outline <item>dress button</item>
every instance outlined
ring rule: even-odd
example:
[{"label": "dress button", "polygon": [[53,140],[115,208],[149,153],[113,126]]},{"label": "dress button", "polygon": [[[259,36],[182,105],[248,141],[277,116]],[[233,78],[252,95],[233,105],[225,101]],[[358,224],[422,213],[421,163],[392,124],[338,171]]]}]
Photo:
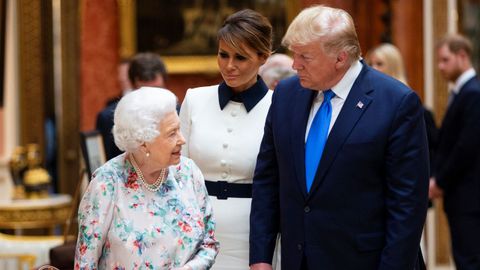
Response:
[{"label": "dress button", "polygon": [[227,128],[227,132],[230,133],[234,130],[231,128]]},{"label": "dress button", "polygon": [[231,114],[232,117],[236,117],[237,116],[237,112],[236,111],[232,111]]},{"label": "dress button", "polygon": [[223,179],[226,179],[228,175],[228,173],[227,172],[223,172],[221,176],[222,176]]},{"label": "dress button", "polygon": [[228,146],[228,144],[227,143],[223,143],[223,148],[227,148]]},{"label": "dress button", "polygon": [[225,166],[226,164],[226,160],[221,160],[220,162],[221,166]]},{"label": "dress button", "polygon": [[309,206],[305,206],[304,208],[304,212],[307,213],[309,213],[311,210]]},{"label": "dress button", "polygon": [[298,244],[297,247],[297,249],[301,251],[303,247],[302,244]]}]

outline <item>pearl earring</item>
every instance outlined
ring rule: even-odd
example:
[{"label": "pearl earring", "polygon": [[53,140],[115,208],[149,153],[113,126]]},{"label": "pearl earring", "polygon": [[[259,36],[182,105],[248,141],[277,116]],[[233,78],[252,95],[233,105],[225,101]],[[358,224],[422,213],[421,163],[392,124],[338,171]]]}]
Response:
[{"label": "pearl earring", "polygon": [[150,152],[146,152],[146,157],[148,158],[150,156]]}]

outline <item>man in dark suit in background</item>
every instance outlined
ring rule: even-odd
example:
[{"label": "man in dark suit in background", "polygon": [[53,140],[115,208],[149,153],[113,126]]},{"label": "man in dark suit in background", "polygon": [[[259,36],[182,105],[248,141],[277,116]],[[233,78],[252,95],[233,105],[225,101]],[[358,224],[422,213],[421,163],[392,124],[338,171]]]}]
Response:
[{"label": "man in dark suit in background", "polygon": [[[167,75],[166,69],[164,63],[158,55],[153,53],[139,53],[131,59],[128,70],[128,77],[133,87],[133,90],[137,89],[143,86],[159,87],[164,88]],[[96,128],[102,135],[107,159],[108,160],[122,153],[115,144],[112,133],[114,112],[118,102],[119,101],[112,102],[97,115]]]},{"label": "man in dark suit in background", "polygon": [[419,244],[427,209],[429,172],[427,141],[422,106],[417,95],[404,84],[369,67],[360,60],[360,47],[352,18],[343,10],[320,6],[313,6],[302,11],[289,26],[283,42],[293,53],[294,65],[298,75],[280,82],[274,92],[271,107],[266,120],[264,137],[261,145],[254,177],[250,231],[250,262],[252,270],[271,269],[271,261],[277,234],[281,233],[282,269],[290,270],[343,269],[368,270],[376,269],[395,270],[420,269]]},{"label": "man in dark suit in background", "polygon": [[480,269],[480,83],[471,64],[472,46],[471,41],[460,35],[448,35],[437,43],[437,55],[438,67],[443,77],[454,85],[451,90],[448,108],[442,123],[434,163],[433,176],[430,181],[430,188],[429,197],[434,198],[444,196],[444,209],[447,215],[451,235],[453,256],[458,270],[469,269]]}]

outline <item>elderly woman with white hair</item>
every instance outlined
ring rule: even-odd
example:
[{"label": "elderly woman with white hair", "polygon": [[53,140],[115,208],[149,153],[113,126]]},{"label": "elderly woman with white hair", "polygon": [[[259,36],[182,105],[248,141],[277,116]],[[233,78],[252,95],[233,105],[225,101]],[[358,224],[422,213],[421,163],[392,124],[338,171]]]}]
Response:
[{"label": "elderly woman with white hair", "polygon": [[119,102],[114,115],[114,124],[113,131],[115,142],[119,148],[125,152],[109,161],[94,172],[92,179],[79,207],[79,231],[75,259],[75,269],[210,269],[218,252],[218,244],[214,235],[215,224],[212,213],[212,209],[201,172],[192,160],[182,157],[180,153],[185,140],[180,131],[180,123],[176,111],[176,97],[172,92],[159,88],[143,87],[124,96]]}]

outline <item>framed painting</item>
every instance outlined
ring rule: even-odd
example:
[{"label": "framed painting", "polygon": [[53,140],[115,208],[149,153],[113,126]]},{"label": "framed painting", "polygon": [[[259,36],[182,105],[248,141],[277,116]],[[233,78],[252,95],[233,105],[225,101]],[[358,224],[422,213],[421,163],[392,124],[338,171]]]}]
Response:
[{"label": "framed painting", "polygon": [[459,31],[468,37],[472,42],[473,47],[472,56],[472,63],[477,71],[480,67],[480,0],[462,0],[458,1],[459,7],[458,6],[459,14]]},{"label": "framed painting", "polygon": [[299,1],[273,0],[266,1],[258,0],[241,1],[237,0],[169,0],[162,1],[153,0],[117,0],[119,4],[120,24],[120,56],[129,57],[138,52],[152,51],[159,54],[165,60],[169,73],[214,73],[218,72],[216,60],[217,46],[216,35],[223,22],[228,16],[241,9],[249,8],[258,11],[269,19],[274,30],[274,50],[279,53],[285,50],[279,45],[289,23],[300,9]]},{"label": "framed painting", "polygon": [[106,161],[106,157],[102,137],[99,131],[94,131],[80,132],[81,138],[81,145],[82,153],[87,173],[89,179],[91,179],[93,172],[98,168],[103,165]]}]

